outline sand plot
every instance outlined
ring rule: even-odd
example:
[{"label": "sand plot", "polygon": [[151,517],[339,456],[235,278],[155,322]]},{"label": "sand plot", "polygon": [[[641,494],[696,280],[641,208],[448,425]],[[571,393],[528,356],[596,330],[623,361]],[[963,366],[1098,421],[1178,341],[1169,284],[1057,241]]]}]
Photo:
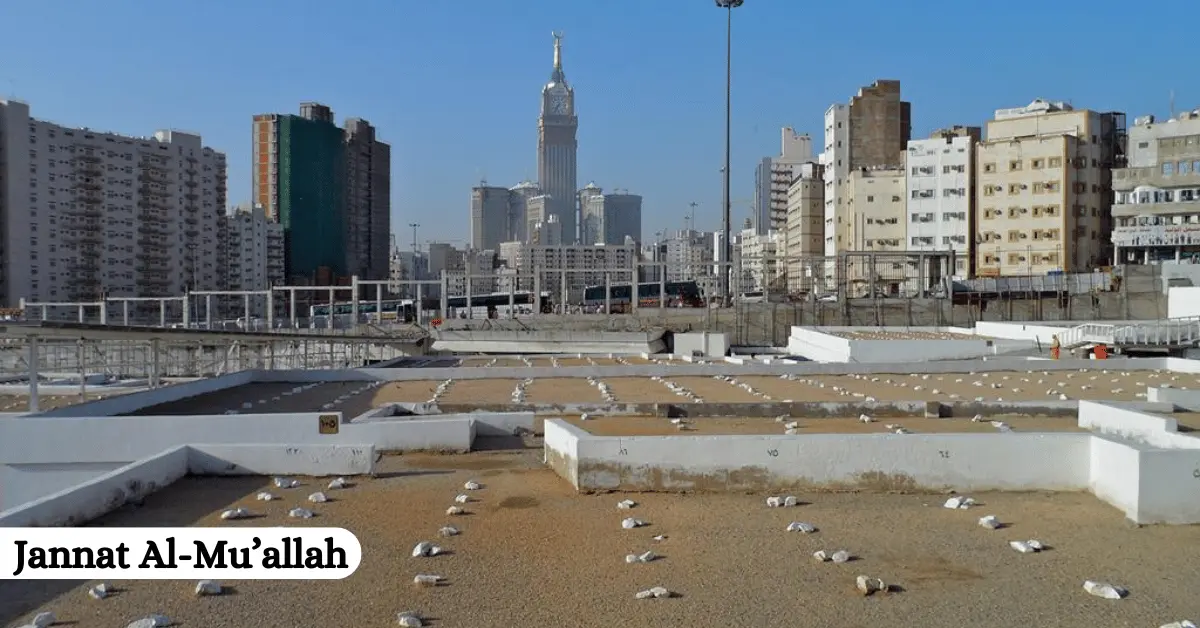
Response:
[{"label": "sand plot", "polygon": [[[522,454],[384,457],[378,479],[363,478],[349,490],[328,492],[337,501],[310,506],[319,516],[307,521],[289,520],[281,514],[321,486],[277,491],[263,478],[187,479],[147,499],[141,508],[123,510],[96,523],[109,526],[212,525],[345,527],[363,544],[363,565],[349,578],[318,583],[295,581],[227,581],[238,593],[205,599],[191,596],[192,581],[120,581],[121,594],[101,601],[88,599],[84,585],[62,594],[60,581],[5,582],[0,587],[25,586],[21,595],[0,594],[0,616],[19,625],[38,610],[53,610],[61,621],[87,626],[123,626],[132,618],[159,610],[182,626],[249,626],[394,625],[397,610],[418,609],[442,626],[507,627],[516,615],[530,626],[656,626],[715,625],[792,627],[799,616],[813,626],[878,625],[953,627],[968,625],[1045,625],[1048,611],[1064,626],[1158,625],[1187,616],[1195,609],[1193,585],[1188,578],[1163,578],[1163,573],[1190,573],[1194,557],[1178,548],[1200,544],[1200,526],[1130,527],[1116,510],[1085,494],[973,493],[980,506],[966,512],[942,509],[943,495],[797,494],[805,506],[767,509],[763,495],[577,494],[551,471],[536,468],[540,452]],[[1131,596],[1119,602],[1093,599],[1080,589],[1083,578],[1105,578],[1130,589]],[[854,576],[865,572],[905,588],[902,593],[864,598],[854,590]],[[466,517],[446,518],[445,509],[468,478],[484,483]],[[844,547],[859,559],[843,565],[813,562],[814,550]],[[435,541],[453,553],[433,558],[410,558],[407,550],[420,541]],[[216,513],[235,504],[267,516],[246,521],[218,522]],[[1021,556],[1008,547],[1008,540],[1038,538],[1054,549]],[[415,573],[444,575],[448,586],[420,590],[407,584]],[[659,584],[681,596],[665,600],[634,600],[634,593]],[[1012,528],[996,531],[981,530],[975,520],[993,513]],[[663,558],[646,564],[625,564],[624,555],[651,550]],[[784,531],[795,520],[811,522],[820,530],[808,536]],[[255,502],[253,493],[264,489],[284,495],[280,502]],[[619,522],[630,515],[648,522],[647,527],[624,531]],[[459,527],[463,534],[441,540],[436,531],[449,523]],[[631,511],[618,510],[615,503],[627,497],[638,503]]]},{"label": "sand plot", "polygon": [[735,379],[733,383],[720,379],[709,377],[673,377],[665,376],[664,378],[684,387],[706,402],[725,403],[752,403],[770,401],[737,386],[739,380]]},{"label": "sand plot", "polygon": [[578,378],[543,378],[534,380],[525,390],[525,399],[527,403],[572,404],[600,404],[605,402],[598,388],[590,384],[586,379]]},{"label": "sand plot", "polygon": [[523,380],[511,379],[484,379],[482,380],[455,380],[438,402],[445,404],[476,404],[485,405],[513,403],[512,394],[517,385]]},{"label": "sand plot", "polygon": [[925,374],[861,374],[805,376],[796,375],[789,378],[745,377],[741,379],[777,399],[788,398],[795,400],[864,400],[869,397],[879,401],[994,401],[1099,400],[1145,400],[1147,387],[1169,385],[1184,388],[1178,383],[1194,378],[1165,372],[1088,370],[1076,371],[1028,371]]},{"label": "sand plot", "polygon": [[1200,436],[1200,413],[1188,412],[1178,412],[1170,414],[1160,414],[1159,416],[1172,418],[1176,420],[1179,432],[1188,434],[1194,436]]},{"label": "sand plot", "polygon": [[442,380],[413,380],[392,382],[384,385],[375,390],[371,401],[376,406],[392,403],[422,403],[430,401],[434,396],[436,389]]},{"label": "sand plot", "polygon": [[[39,394],[38,398],[39,406],[39,412],[73,405],[87,401],[94,401],[111,397],[129,394],[129,392],[120,392],[116,393],[110,392],[96,394],[89,392],[83,401],[78,394],[70,395],[53,395]],[[27,412],[29,407],[29,395],[0,395],[0,412]],[[96,388],[89,388],[90,391]]]},{"label": "sand plot", "polygon": [[901,428],[910,433],[1000,433],[1000,429],[991,423],[992,420],[1003,422],[1011,430],[1021,432],[1080,432],[1075,418],[1013,416],[1001,417],[978,422],[967,419],[884,418],[865,423],[857,418],[816,418],[790,417],[783,420],[768,418],[710,418],[672,419],[655,417],[600,416],[583,420],[578,417],[564,417],[564,420],[596,436],[676,436],[699,435],[784,435],[789,427],[795,436],[821,434],[889,434]]},{"label": "sand plot", "polygon": [[686,398],[675,395],[660,382],[646,377],[621,377],[609,378],[605,377],[603,381],[608,387],[618,403],[648,403],[671,402],[687,402]]}]

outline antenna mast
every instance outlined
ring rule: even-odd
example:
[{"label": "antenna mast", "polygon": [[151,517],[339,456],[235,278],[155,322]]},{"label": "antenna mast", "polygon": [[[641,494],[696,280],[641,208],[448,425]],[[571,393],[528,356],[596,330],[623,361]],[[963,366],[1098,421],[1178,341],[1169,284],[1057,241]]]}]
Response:
[{"label": "antenna mast", "polygon": [[689,203],[690,212],[689,215],[689,230],[694,231],[695,229],[695,211],[698,203],[693,201]]}]

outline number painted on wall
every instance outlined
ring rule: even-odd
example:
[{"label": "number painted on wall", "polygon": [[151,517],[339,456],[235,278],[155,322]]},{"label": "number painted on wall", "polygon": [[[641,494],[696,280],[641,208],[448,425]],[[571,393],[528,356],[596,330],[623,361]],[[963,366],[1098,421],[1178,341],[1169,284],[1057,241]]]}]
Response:
[{"label": "number painted on wall", "polygon": [[1198,468],[1193,471],[1193,477],[1197,479],[1200,479],[1200,468]]},{"label": "number painted on wall", "polygon": [[335,414],[323,414],[319,416],[318,425],[320,434],[329,435],[338,434],[340,426],[339,415]]},{"label": "number painted on wall", "polygon": [[767,452],[768,456],[773,457],[778,457],[779,453],[780,452],[776,449],[769,449],[771,450],[767,450]]},{"label": "number painted on wall", "polygon": [[362,449],[358,448],[352,448],[350,451],[353,456],[360,456],[364,453]]},{"label": "number painted on wall", "polygon": [[950,457],[950,452],[946,450],[939,450],[939,454],[940,458],[945,459],[951,458]]},{"label": "number painted on wall", "polygon": [[300,454],[300,449],[293,447],[289,447],[285,449],[285,455],[296,455]]},{"label": "number painted on wall", "polygon": [[627,449],[623,448],[622,448],[618,450],[618,455],[628,455],[628,453]]}]

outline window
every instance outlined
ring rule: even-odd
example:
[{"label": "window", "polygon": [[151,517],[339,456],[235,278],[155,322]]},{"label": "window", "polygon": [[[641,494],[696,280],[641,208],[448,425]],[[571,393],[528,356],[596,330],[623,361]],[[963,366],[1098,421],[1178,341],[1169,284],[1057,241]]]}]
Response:
[{"label": "window", "polygon": [[1174,174],[1174,169],[1175,165],[1174,162],[1164,162],[1161,167],[1162,169],[1162,174],[1165,176],[1170,176]]},{"label": "window", "polygon": [[985,220],[989,220],[993,219],[994,215],[999,213],[998,210],[994,210],[994,208],[983,208],[983,217]]},{"label": "window", "polygon": [[1009,165],[1009,171],[1017,171],[1022,170],[1022,164],[1021,160],[1010,160]]},{"label": "window", "polygon": [[1177,173],[1181,175],[1188,174],[1191,170],[1191,163],[1186,161],[1182,161],[1178,163]]},{"label": "window", "polygon": [[996,167],[995,163],[984,163],[983,166],[983,172],[988,173],[993,173],[996,171]]},{"label": "window", "polygon": [[1011,195],[1019,194],[1022,188],[1022,184],[1013,183],[1008,186],[1008,193]]},{"label": "window", "polygon": [[1062,168],[1062,159],[1059,157],[1051,157],[1048,161],[1048,167],[1053,168]]},{"label": "window", "polygon": [[1044,160],[1040,159],[1033,159],[1031,163],[1032,168],[1037,169],[1042,169],[1044,166]]},{"label": "window", "polygon": [[874,201],[874,196],[870,195],[868,195],[867,198],[867,202],[869,203],[873,203]]}]

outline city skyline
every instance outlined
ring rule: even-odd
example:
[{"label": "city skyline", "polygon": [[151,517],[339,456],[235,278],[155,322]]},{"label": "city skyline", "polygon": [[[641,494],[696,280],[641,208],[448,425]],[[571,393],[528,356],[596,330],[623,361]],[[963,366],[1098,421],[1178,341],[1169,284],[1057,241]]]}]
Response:
[{"label": "city skyline", "polygon": [[[648,7],[628,2],[620,11],[602,12],[534,0],[518,11],[467,1],[475,10],[432,5],[415,21],[383,2],[363,2],[363,33],[329,32],[328,45],[302,50],[267,76],[243,61],[298,34],[318,32],[300,17],[281,16],[280,29],[251,42],[249,26],[221,16],[235,10],[232,3],[218,1],[204,7],[152,7],[121,1],[58,15],[42,4],[26,3],[5,9],[23,28],[0,41],[0,57],[40,59],[36,66],[6,65],[0,72],[0,91],[32,104],[38,117],[63,124],[135,134],[154,128],[192,129],[229,156],[229,205],[250,200],[250,151],[245,138],[254,112],[292,110],[297,102],[314,99],[370,120],[394,148],[393,225],[422,222],[420,240],[464,241],[468,232],[461,191],[483,179],[500,182],[537,178],[529,159],[532,88],[545,82],[545,32],[559,28],[570,37],[572,83],[580,88],[579,110],[589,121],[579,129],[580,172],[615,187],[637,190],[645,199],[644,233],[684,228],[689,202],[698,202],[696,227],[712,229],[719,223],[723,20],[707,3],[665,3]],[[748,214],[756,160],[775,153],[779,127],[787,126],[819,138],[823,111],[861,86],[881,77],[899,79],[913,108],[913,137],[953,124],[979,125],[996,109],[1019,106],[1038,97],[1071,101],[1082,107],[1167,117],[1172,88],[1178,110],[1190,109],[1200,102],[1200,92],[1152,62],[1174,54],[1172,33],[1183,25],[1150,23],[1154,16],[1130,16],[1127,28],[1153,27],[1163,34],[1142,47],[1060,74],[1037,71],[1038,50],[1013,51],[1001,62],[972,47],[971,29],[942,33],[934,41],[901,36],[925,28],[920,17],[882,4],[863,18],[854,43],[835,64],[774,64],[794,23],[836,19],[832,9],[751,2],[735,12],[733,55],[733,215],[735,226]],[[139,38],[112,38],[103,32],[178,22],[192,23],[203,36],[184,35],[177,46],[160,49]],[[1032,38],[1046,39],[1058,21],[1050,14],[1037,23],[1004,16],[987,28],[1019,27]],[[104,72],[70,61],[79,55],[62,54],[65,40],[103,61]],[[802,49],[815,50],[833,41],[834,35],[814,31]],[[1088,13],[1071,15],[1079,27],[1104,19],[1093,2]],[[609,34],[620,27],[625,44],[614,46]],[[894,54],[901,39],[910,42],[907,54]],[[434,213],[446,217],[437,224],[419,217]],[[1051,8],[1066,15],[1071,5]],[[889,35],[873,45],[871,35]]]}]

